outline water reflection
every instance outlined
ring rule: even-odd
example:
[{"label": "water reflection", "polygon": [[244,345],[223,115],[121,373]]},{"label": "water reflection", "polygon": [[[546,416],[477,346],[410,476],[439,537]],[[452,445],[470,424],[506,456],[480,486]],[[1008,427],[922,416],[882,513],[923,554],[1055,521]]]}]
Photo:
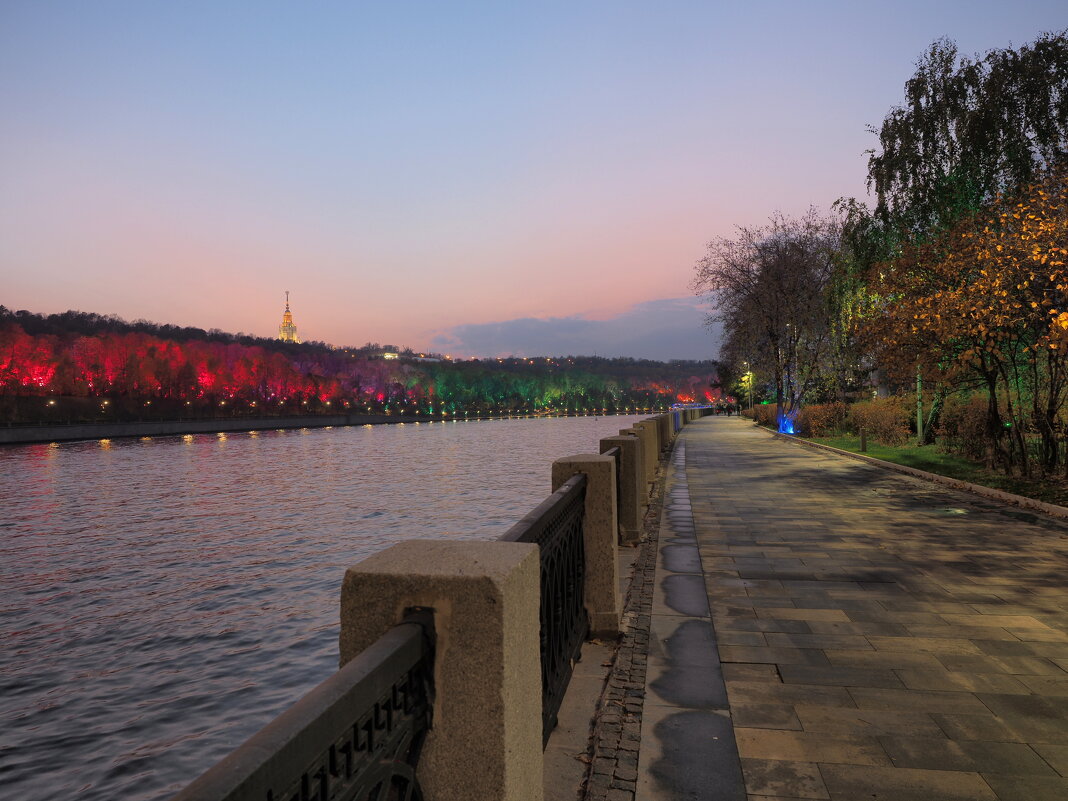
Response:
[{"label": "water reflection", "polygon": [[596,450],[596,441],[639,418],[572,418],[368,427],[149,438],[0,448],[0,611],[0,778],[7,796],[28,799],[165,798],[243,740],[336,668],[338,591],[345,566],[394,542],[411,537],[495,538],[550,491],[550,460],[577,451]]}]

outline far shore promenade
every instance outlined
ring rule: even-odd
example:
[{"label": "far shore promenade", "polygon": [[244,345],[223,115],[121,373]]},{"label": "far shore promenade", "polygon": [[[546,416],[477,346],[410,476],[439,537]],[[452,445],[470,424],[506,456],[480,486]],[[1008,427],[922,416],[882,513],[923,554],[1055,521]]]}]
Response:
[{"label": "far shore promenade", "polygon": [[606,705],[596,725],[594,752],[584,798],[613,801],[830,799],[1064,801],[1068,790],[1068,522],[778,439],[741,418],[705,417],[682,429],[669,465],[654,574],[644,598],[631,598],[623,653],[627,673],[621,677],[618,657],[609,691],[622,688],[625,701]]}]

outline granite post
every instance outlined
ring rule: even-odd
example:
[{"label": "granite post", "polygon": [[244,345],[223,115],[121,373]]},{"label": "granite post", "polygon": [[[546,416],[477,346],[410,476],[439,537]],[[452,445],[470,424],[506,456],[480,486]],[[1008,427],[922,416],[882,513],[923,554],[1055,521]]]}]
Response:
[{"label": "granite post", "polygon": [[569,478],[579,473],[585,473],[587,477],[583,531],[586,567],[585,605],[589,616],[591,638],[614,639],[620,631],[621,603],[618,580],[616,490],[615,461],[614,457],[595,454],[579,454],[555,460],[552,466],[552,487],[554,492]]},{"label": "granite post", "polygon": [[473,799],[500,799],[504,801],[543,801],[542,702],[540,647],[540,562],[538,545],[525,543],[427,540],[407,540],[381,551],[349,568],[344,578],[341,601],[340,663],[344,664],[401,620],[407,607],[425,607],[433,609],[436,633],[434,727],[428,733],[417,772],[427,801],[469,801]]}]

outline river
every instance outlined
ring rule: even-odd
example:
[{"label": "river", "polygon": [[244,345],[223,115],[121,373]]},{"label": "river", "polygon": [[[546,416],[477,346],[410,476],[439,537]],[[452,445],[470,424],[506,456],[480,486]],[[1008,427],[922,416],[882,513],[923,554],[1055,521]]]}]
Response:
[{"label": "river", "polygon": [[405,538],[495,538],[549,493],[551,459],[579,452],[597,452],[597,440],[628,426],[641,417],[585,417],[436,423],[165,437],[0,448],[0,783],[4,796],[29,801],[66,798],[142,800],[168,798],[336,669],[339,589],[347,565]]}]

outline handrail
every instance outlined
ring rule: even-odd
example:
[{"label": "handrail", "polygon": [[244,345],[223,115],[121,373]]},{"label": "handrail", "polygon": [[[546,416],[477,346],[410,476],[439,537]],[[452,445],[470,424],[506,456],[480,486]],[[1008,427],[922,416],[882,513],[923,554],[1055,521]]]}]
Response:
[{"label": "handrail", "polygon": [[547,523],[557,511],[557,507],[564,502],[574,493],[580,490],[584,492],[587,482],[586,475],[580,473],[568,479],[561,486],[499,537],[498,541],[525,542],[537,542]]},{"label": "handrail", "polygon": [[283,801],[317,799],[394,798],[421,798],[415,771],[422,740],[431,723],[433,659],[433,622],[430,612],[423,609],[389,631],[230,754],[173,797],[172,801]]}]

